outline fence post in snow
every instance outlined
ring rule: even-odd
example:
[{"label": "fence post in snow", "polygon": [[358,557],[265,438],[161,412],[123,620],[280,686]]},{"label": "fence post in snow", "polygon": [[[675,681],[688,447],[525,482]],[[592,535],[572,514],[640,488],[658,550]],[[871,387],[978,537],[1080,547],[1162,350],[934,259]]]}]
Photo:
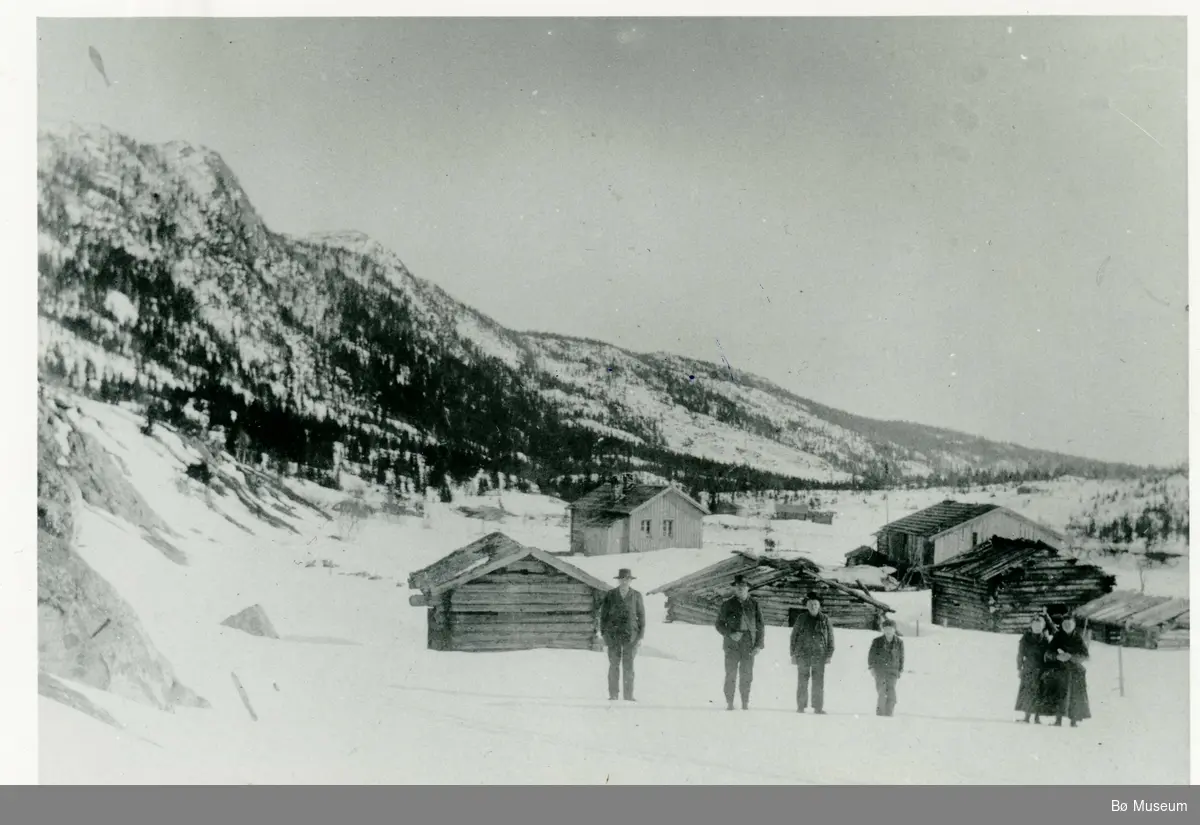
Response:
[{"label": "fence post in snow", "polygon": [[1128,622],[1123,625],[1118,647],[1118,667],[1119,695],[1125,697],[1125,688],[1123,666],[1123,649],[1125,645]]}]

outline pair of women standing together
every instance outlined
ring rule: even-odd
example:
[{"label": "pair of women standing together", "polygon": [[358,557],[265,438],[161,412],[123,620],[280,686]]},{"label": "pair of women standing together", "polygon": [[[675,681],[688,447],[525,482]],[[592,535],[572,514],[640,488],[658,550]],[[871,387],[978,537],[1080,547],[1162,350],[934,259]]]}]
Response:
[{"label": "pair of women standing together", "polygon": [[1040,716],[1055,716],[1055,726],[1061,726],[1063,717],[1069,718],[1071,727],[1091,716],[1087,689],[1086,664],[1089,654],[1086,642],[1077,628],[1074,617],[1068,615],[1062,618],[1061,627],[1057,629],[1050,617],[1036,616],[1020,639],[1017,660],[1020,683],[1015,709],[1024,713],[1023,722],[1028,723],[1031,718],[1040,725]]}]

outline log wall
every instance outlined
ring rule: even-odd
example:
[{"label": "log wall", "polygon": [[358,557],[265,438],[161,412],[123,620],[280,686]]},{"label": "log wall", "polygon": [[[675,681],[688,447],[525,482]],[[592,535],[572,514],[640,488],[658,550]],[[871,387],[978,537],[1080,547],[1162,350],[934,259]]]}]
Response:
[{"label": "log wall", "polygon": [[1003,633],[1022,633],[1033,619],[1058,604],[1070,609],[1081,606],[1107,593],[1111,587],[1102,575],[1079,569],[1063,559],[1055,559],[1025,570],[1022,575],[990,583],[965,577],[934,573],[931,579],[931,596],[932,618],[935,624],[958,628]]},{"label": "log wall", "polygon": [[430,648],[441,650],[472,651],[547,648],[593,649],[598,632],[599,602],[603,593],[535,559],[527,558],[468,582],[443,595],[438,606],[430,610]]},{"label": "log wall", "polygon": [[[771,584],[752,590],[752,596],[758,601],[766,625],[788,627],[791,610],[805,609],[805,597],[810,588],[819,592],[822,602],[822,611],[826,613],[833,627],[857,629],[878,629],[880,610],[871,604],[857,599],[845,592],[821,583],[811,583],[775,585]],[[700,599],[685,593],[667,593],[667,621],[691,624],[711,625],[715,623],[723,599]]]}]

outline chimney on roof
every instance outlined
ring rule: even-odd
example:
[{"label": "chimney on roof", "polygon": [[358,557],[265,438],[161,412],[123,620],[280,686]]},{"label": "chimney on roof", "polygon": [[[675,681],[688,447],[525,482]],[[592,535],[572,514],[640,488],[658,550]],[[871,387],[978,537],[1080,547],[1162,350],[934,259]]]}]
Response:
[{"label": "chimney on roof", "polygon": [[613,483],[613,498],[618,501],[624,497],[625,489],[625,483],[624,476],[620,475],[614,478]]}]

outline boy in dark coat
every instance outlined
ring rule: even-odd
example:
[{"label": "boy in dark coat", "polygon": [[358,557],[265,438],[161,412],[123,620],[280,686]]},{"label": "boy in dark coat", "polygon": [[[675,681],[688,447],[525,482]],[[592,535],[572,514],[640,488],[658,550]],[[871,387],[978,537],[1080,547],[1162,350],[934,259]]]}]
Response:
[{"label": "boy in dark coat", "polygon": [[824,714],[824,671],[834,652],[834,641],[832,628],[826,615],[822,613],[819,595],[811,590],[806,597],[807,611],[799,615],[792,629],[790,643],[790,652],[793,664],[798,667],[797,700],[797,711],[803,714],[808,704],[810,679],[812,684],[812,704],[816,714]]},{"label": "boy in dark coat", "polygon": [[904,645],[897,632],[895,621],[886,618],[882,624],[882,635],[873,640],[868,653],[868,667],[875,679],[878,696],[876,714],[880,716],[892,716],[896,702],[896,684],[904,669]]},{"label": "boy in dark coat", "polygon": [[1042,679],[1046,664],[1045,657],[1053,633],[1048,629],[1046,616],[1037,615],[1031,621],[1030,628],[1023,633],[1018,645],[1017,668],[1020,681],[1015,709],[1024,713],[1023,723],[1029,723],[1032,716],[1036,724],[1040,724],[1041,715],[1052,712],[1045,699]]},{"label": "boy in dark coat", "polygon": [[618,683],[623,681],[623,698],[627,701],[634,701],[634,657],[643,639],[646,625],[643,595],[630,587],[634,577],[629,569],[622,568],[618,575],[618,587],[605,594],[600,611],[600,629],[609,657],[608,685],[610,702],[618,699]]},{"label": "boy in dark coat", "polygon": [[1045,655],[1047,674],[1048,699],[1056,717],[1055,726],[1061,726],[1063,715],[1069,719],[1071,727],[1077,727],[1077,722],[1090,718],[1090,705],[1087,688],[1085,664],[1089,657],[1088,645],[1077,629],[1074,617],[1069,614],[1062,619],[1060,630],[1053,635]]},{"label": "boy in dark coat", "polygon": [[716,622],[717,631],[724,637],[723,648],[725,655],[725,673],[724,692],[728,710],[734,710],[735,687],[740,687],[742,710],[748,709],[750,692],[753,679],[754,657],[763,649],[765,642],[765,624],[761,610],[756,600],[749,596],[749,586],[742,574],[734,578],[734,596],[724,602],[721,607]]}]

